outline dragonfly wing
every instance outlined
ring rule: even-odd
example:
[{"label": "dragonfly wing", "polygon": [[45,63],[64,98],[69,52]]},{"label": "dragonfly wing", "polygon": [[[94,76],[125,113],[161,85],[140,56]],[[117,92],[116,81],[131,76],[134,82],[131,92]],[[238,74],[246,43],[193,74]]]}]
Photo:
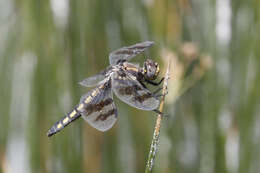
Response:
[{"label": "dragonfly wing", "polygon": [[123,47],[114,51],[109,54],[109,60],[111,65],[115,65],[121,60],[127,60],[129,61],[130,59],[143,52],[148,48],[152,46],[155,43],[151,41],[146,41],[144,42],[138,43],[134,45],[127,47]]},{"label": "dragonfly wing", "polygon": [[104,71],[100,73],[90,77],[86,78],[80,82],[78,83],[81,85],[85,87],[91,87],[96,86],[102,83],[102,81],[105,79],[106,75],[105,77],[105,73]]},{"label": "dragonfly wing", "polygon": [[119,98],[126,103],[136,108],[144,110],[153,110],[157,108],[159,104],[159,100],[153,96],[153,95],[148,89],[143,87],[139,81],[132,74],[125,71],[118,71],[113,74],[112,79],[112,88],[117,97]]},{"label": "dragonfly wing", "polygon": [[108,81],[100,85],[83,96],[81,97],[80,104],[78,105],[82,104],[82,108],[78,110],[84,119],[86,121],[93,127],[101,131],[106,131],[108,130],[113,126],[117,119],[117,110],[113,100],[113,97],[111,87],[111,80]]}]

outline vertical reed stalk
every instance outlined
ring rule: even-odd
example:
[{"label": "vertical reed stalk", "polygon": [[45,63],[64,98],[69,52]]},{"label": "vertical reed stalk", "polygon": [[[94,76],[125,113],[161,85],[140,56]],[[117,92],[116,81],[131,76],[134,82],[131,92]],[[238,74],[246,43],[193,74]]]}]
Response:
[{"label": "vertical reed stalk", "polygon": [[[155,126],[154,131],[152,142],[151,144],[149,153],[146,167],[145,172],[145,173],[149,173],[152,172],[152,167],[153,169],[154,162],[158,147],[159,141],[159,137],[161,124],[163,116],[164,115],[158,114]],[[159,107],[159,111],[162,112],[163,112],[163,110],[165,99],[165,95],[167,92],[167,88],[168,82],[170,75],[170,61],[169,59],[167,70],[165,74],[165,79],[163,85],[163,89],[162,94],[163,94],[161,102]]]}]

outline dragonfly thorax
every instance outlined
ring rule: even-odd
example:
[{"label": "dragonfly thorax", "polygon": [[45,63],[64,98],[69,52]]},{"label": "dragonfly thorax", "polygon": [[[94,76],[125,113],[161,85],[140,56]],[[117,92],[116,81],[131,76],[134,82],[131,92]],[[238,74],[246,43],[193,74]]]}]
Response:
[{"label": "dragonfly thorax", "polygon": [[159,67],[158,63],[153,61],[154,60],[148,59],[144,62],[144,68],[143,66],[144,70],[143,69],[144,73],[144,77],[149,80],[154,80],[156,79],[158,75],[160,70]]}]

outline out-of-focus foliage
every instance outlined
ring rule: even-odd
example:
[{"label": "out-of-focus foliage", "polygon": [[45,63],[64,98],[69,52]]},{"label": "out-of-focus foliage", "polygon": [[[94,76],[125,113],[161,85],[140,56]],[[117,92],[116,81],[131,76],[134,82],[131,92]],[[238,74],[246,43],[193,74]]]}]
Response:
[{"label": "out-of-focus foliage", "polygon": [[119,113],[119,120],[112,129],[104,133],[95,130],[81,119],[76,121],[55,136],[49,139],[46,135],[47,130],[77,104],[81,95],[89,90],[76,84],[82,79],[97,73],[109,65],[108,56],[109,52],[120,47],[147,40],[153,40],[156,44],[144,55],[136,57],[133,61],[142,62],[149,56],[159,62],[163,74],[169,57],[173,61],[165,111],[170,116],[164,119],[160,139],[160,147],[155,162],[154,172],[171,173],[175,172],[190,173],[198,172],[203,173],[253,173],[260,172],[260,109],[260,78],[259,74],[260,56],[260,5],[257,0],[241,1],[219,0],[214,1],[192,0],[143,0],[139,1],[125,0],[44,0],[0,0],[0,131],[0,172],[33,172],[82,172],[127,173],[144,172],[155,121],[154,113],[134,109],[115,98]]}]

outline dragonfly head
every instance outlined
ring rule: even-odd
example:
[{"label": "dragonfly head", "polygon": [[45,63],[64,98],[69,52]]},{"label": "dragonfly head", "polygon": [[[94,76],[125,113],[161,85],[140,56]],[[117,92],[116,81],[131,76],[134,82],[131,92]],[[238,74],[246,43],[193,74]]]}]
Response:
[{"label": "dragonfly head", "polygon": [[158,63],[153,61],[154,60],[148,59],[144,62],[144,75],[146,79],[150,80],[154,80],[156,79],[158,75],[160,70],[159,67]]}]

